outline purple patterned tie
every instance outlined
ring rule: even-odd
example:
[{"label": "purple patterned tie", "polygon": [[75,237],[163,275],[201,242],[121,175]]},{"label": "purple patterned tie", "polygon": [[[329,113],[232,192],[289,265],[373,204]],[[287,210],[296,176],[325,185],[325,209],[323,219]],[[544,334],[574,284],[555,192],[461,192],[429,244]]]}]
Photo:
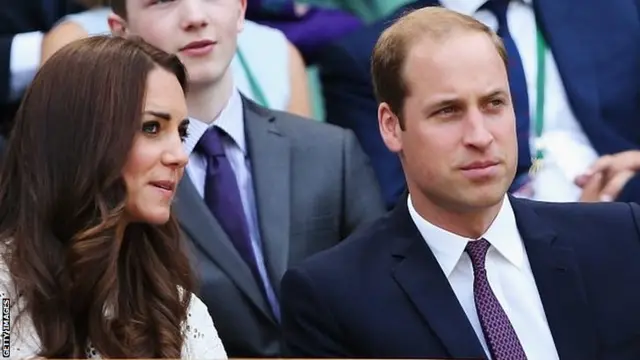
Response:
[{"label": "purple patterned tie", "polygon": [[216,126],[212,126],[202,135],[194,150],[206,158],[207,162],[204,196],[205,202],[210,210],[230,239],[236,249],[243,259],[249,266],[257,281],[262,284],[253,250],[239,190],[234,171],[225,153],[222,141],[222,137],[227,135],[224,131]]},{"label": "purple patterned tie", "polygon": [[466,251],[471,259],[474,273],[474,298],[477,312],[483,332],[493,360],[525,360],[527,359],[524,351],[507,315],[501,306],[498,300],[495,296],[488,281],[485,266],[486,255],[490,245],[486,239],[482,239],[475,241],[470,241],[466,247]]}]

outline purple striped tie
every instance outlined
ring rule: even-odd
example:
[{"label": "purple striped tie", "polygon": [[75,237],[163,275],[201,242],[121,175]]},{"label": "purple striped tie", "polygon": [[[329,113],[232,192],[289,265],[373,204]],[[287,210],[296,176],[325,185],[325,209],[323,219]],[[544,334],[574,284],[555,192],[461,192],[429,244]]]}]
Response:
[{"label": "purple striped tie", "polygon": [[471,241],[467,244],[466,249],[472,263],[474,274],[474,298],[477,312],[483,332],[493,360],[527,360],[526,355],[506,313],[495,296],[488,281],[485,266],[486,255],[490,245],[486,239],[481,239],[476,241]]}]

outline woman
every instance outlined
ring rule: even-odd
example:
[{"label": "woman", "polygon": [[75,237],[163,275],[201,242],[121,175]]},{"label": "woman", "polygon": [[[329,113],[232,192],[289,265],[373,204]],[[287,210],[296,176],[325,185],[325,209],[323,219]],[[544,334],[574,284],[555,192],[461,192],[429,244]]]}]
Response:
[{"label": "woman", "polygon": [[[299,51],[289,42],[281,31],[270,27],[246,20],[242,31],[238,37],[237,50],[231,64],[236,85],[245,96],[268,108],[285,111],[307,117],[313,117],[312,102],[305,64]],[[74,0],[89,10],[66,16],[44,36],[42,46],[41,63],[45,62],[55,51],[72,41],[90,36],[110,34],[107,19],[111,12],[106,0]]]},{"label": "woman", "polygon": [[188,124],[184,90],[187,74],[178,59],[141,42],[105,37],[94,37],[71,43],[52,56],[37,74],[18,111],[13,132],[8,142],[0,178],[0,232],[3,249],[0,276],[1,296],[12,301],[10,357],[78,358],[99,356],[106,358],[227,358],[204,303],[189,292],[194,288],[188,259],[183,251],[178,228],[171,212],[171,202],[187,160],[181,141],[186,135]]}]

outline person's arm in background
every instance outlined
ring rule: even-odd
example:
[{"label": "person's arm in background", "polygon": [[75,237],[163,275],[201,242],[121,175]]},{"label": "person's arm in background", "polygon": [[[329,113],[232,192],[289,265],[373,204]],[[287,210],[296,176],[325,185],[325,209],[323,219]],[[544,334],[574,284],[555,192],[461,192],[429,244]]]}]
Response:
[{"label": "person's arm in background", "polygon": [[311,97],[309,87],[309,83],[307,78],[306,67],[301,55],[294,45],[289,42],[287,44],[288,52],[289,68],[290,72],[289,76],[290,86],[290,99],[287,111],[304,117],[311,118],[313,117],[311,102]]},{"label": "person's arm in background", "polygon": [[575,179],[575,183],[582,188],[582,193],[579,201],[588,202],[608,201],[631,202],[640,202],[640,150],[630,150],[610,155],[605,155],[600,158],[582,175]]},{"label": "person's arm in background", "polygon": [[88,33],[79,25],[73,22],[67,21],[56,26],[44,36],[42,44],[42,50],[40,62],[40,66],[58,50],[72,42],[87,37]]}]

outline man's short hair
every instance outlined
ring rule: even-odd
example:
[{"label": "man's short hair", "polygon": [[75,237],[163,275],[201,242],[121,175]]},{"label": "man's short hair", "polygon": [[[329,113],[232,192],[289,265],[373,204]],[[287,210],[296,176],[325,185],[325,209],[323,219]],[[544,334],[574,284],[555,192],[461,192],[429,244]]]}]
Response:
[{"label": "man's short hair", "polygon": [[467,32],[483,33],[490,37],[506,66],[507,57],[505,48],[499,36],[484,24],[471,17],[440,7],[430,6],[409,12],[402,16],[382,33],[374,48],[371,63],[371,70],[375,96],[380,103],[385,102],[400,120],[400,126],[404,130],[404,121],[402,116],[405,99],[408,95],[408,90],[404,75],[404,69],[407,56],[413,44],[427,37],[435,41],[444,41],[454,33]]}]

